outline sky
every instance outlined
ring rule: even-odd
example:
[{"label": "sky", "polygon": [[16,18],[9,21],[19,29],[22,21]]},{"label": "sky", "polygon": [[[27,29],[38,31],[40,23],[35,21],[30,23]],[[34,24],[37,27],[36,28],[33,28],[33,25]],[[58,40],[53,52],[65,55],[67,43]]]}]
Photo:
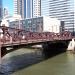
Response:
[{"label": "sky", "polygon": [[12,15],[13,15],[13,0],[3,0],[3,9],[4,7],[8,8],[9,14]]}]

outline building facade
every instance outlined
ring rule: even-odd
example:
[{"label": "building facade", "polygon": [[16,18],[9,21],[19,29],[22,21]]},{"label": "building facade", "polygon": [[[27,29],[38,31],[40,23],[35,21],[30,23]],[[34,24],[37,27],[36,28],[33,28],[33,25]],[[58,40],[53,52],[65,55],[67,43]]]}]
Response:
[{"label": "building facade", "polygon": [[41,15],[44,16],[49,16],[49,0],[41,0]]},{"label": "building facade", "polygon": [[[5,25],[5,26],[7,26],[7,27],[18,28],[21,29],[21,23],[20,20],[22,20],[21,16],[20,15],[16,15],[16,14],[12,16],[10,16],[8,15],[8,16],[6,16],[2,19],[1,26]],[[16,22],[18,22],[17,25],[16,25]],[[10,24],[12,22],[12,24]],[[16,26],[15,25],[16,25]]]},{"label": "building facade", "polygon": [[14,21],[10,22],[10,27],[11,27],[15,28],[20,26],[18,26],[19,24],[20,21],[21,28],[26,31],[35,32],[52,32],[59,33],[60,31],[60,26],[61,24],[59,20],[55,18],[51,18],[46,16],[42,16],[44,17],[40,16],[42,17],[31,18],[23,20],[18,21]]},{"label": "building facade", "polygon": [[14,14],[18,14],[18,11],[17,0],[13,0],[14,6]]},{"label": "building facade", "polygon": [[14,14],[18,14],[22,16],[22,18],[31,18],[32,16],[32,6],[33,2],[32,4],[33,0],[14,0]]},{"label": "building facade", "polygon": [[37,17],[41,16],[41,0],[33,0],[33,17]]},{"label": "building facade", "polygon": [[2,0],[0,0],[0,22],[1,24],[2,16]]},{"label": "building facade", "polygon": [[29,18],[41,16],[41,0],[14,0],[14,14],[18,14],[22,16],[22,18]]},{"label": "building facade", "polygon": [[64,22],[64,30],[67,30],[73,32],[75,29],[75,28],[74,22],[75,20],[74,16],[75,10],[74,11],[75,4],[74,0],[41,0],[41,15],[43,16],[44,15],[52,17],[58,18],[59,20]]}]

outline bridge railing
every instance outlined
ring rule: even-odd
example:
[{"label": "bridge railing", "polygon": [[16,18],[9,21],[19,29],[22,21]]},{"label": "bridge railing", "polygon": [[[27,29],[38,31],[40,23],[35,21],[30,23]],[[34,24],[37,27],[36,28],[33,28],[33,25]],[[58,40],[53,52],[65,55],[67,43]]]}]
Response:
[{"label": "bridge railing", "polygon": [[23,30],[19,29],[12,28],[3,26],[0,26],[0,44],[4,45],[2,44],[8,44],[17,43],[18,44],[23,43],[27,43],[40,42],[50,41],[61,40],[67,40],[72,39],[72,37],[71,33],[66,31],[61,33],[45,32],[40,32],[42,33],[36,32],[27,32]]}]

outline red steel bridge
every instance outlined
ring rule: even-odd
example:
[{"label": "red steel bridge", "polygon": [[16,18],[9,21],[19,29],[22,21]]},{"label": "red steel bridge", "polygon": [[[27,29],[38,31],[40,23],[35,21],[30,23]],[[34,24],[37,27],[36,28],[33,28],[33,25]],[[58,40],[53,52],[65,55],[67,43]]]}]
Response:
[{"label": "red steel bridge", "polygon": [[60,33],[46,32],[41,32],[43,33],[37,32],[28,32],[24,30],[13,28],[2,26],[0,26],[0,58],[3,54],[1,53],[4,52],[4,48],[3,47],[13,46],[18,45],[23,45],[34,44],[43,42],[43,43],[48,41],[51,42],[56,41],[60,41],[65,40],[63,41],[70,40],[73,38],[70,32],[65,31]]}]

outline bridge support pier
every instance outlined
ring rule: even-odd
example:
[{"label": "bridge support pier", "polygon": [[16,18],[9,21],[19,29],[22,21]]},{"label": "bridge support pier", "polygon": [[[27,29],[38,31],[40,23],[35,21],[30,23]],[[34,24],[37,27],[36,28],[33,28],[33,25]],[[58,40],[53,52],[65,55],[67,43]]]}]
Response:
[{"label": "bridge support pier", "polygon": [[61,53],[66,52],[66,50],[68,45],[68,41],[60,41],[62,42],[58,41],[59,42],[55,41],[57,42],[49,42],[45,43],[42,45],[44,54],[46,55],[44,56],[51,56]]},{"label": "bridge support pier", "polygon": [[73,38],[69,43],[67,50],[68,51],[73,51],[71,52],[75,53],[75,39]]},{"label": "bridge support pier", "polygon": [[7,52],[6,47],[0,47],[0,63],[1,65],[2,58]]},{"label": "bridge support pier", "polygon": [[7,52],[6,47],[1,47],[1,57],[3,57]]},{"label": "bridge support pier", "polygon": [[[6,53],[7,52],[6,47],[1,47],[0,45],[0,72],[3,65],[2,64],[2,58]],[[2,74],[1,71],[0,74]]]}]

